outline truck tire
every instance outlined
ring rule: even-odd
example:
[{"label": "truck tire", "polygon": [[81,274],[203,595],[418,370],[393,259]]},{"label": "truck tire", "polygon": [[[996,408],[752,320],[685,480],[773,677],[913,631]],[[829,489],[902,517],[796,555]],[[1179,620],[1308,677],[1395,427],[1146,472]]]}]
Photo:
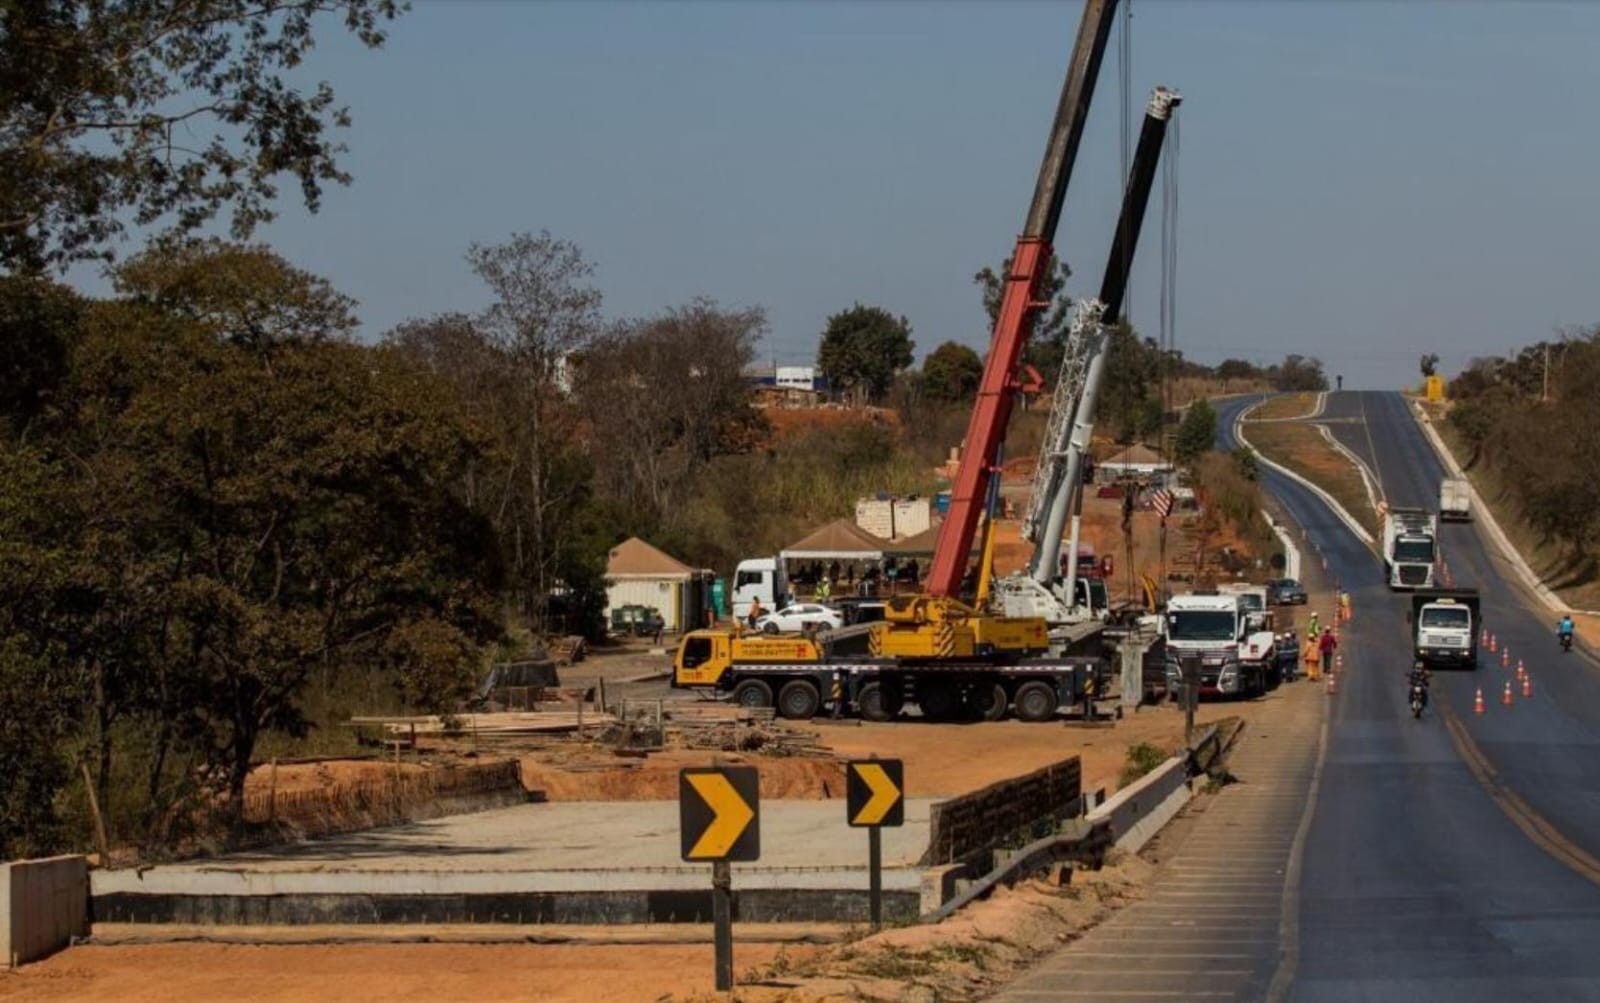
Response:
[{"label": "truck tire", "polygon": [[983,721],[998,721],[1004,718],[1009,707],[1010,699],[1005,686],[998,682],[979,681],[966,696],[969,709],[974,716]]},{"label": "truck tire", "polygon": [[778,711],[784,718],[794,720],[808,720],[814,717],[820,708],[821,697],[817,687],[807,680],[791,680],[783,685],[778,694]]},{"label": "truck tire", "polygon": [[950,681],[945,679],[930,679],[917,682],[915,694],[916,701],[924,717],[934,721],[948,721],[955,716],[960,706],[959,695]]},{"label": "truck tire", "polygon": [[761,679],[748,679],[736,684],[732,696],[733,702],[739,706],[751,709],[767,708],[773,706],[773,694],[771,686]]},{"label": "truck tire", "polygon": [[903,704],[903,699],[897,686],[881,681],[872,681],[863,685],[858,692],[856,699],[858,710],[862,718],[870,721],[881,722],[893,720],[899,714]]},{"label": "truck tire", "polygon": [[1036,680],[1023,683],[1018,688],[1014,697],[1017,717],[1024,721],[1036,723],[1052,720],[1055,716],[1058,706],[1057,692],[1050,685],[1041,681]]}]

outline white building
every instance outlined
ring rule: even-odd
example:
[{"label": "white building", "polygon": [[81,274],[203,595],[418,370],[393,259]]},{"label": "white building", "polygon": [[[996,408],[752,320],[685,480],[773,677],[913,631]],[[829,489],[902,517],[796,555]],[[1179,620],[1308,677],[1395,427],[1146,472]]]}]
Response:
[{"label": "white building", "polygon": [[810,391],[815,389],[816,377],[816,370],[814,366],[776,366],[774,372],[774,382],[777,387]]}]

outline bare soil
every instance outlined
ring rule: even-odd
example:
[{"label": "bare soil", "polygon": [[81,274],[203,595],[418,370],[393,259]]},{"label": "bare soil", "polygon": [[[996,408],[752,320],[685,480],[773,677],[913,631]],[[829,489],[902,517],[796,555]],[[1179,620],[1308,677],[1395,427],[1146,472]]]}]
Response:
[{"label": "bare soil", "polygon": [[[616,946],[413,944],[396,945],[310,945],[158,944],[110,947],[82,946],[0,976],[0,1000],[35,1001],[114,999],[121,1003],[164,1003],[171,1000],[296,1001],[339,997],[392,1001],[541,1001],[545,1003],[635,1003],[671,997],[684,998],[708,991],[714,982],[712,945]],[[768,965],[779,956],[801,962],[808,961],[818,948],[736,942],[735,964],[744,967]]]},{"label": "bare soil", "polygon": [[1317,394],[1309,392],[1299,392],[1274,395],[1267,399],[1250,411],[1248,420],[1291,420],[1307,417],[1315,405]]}]

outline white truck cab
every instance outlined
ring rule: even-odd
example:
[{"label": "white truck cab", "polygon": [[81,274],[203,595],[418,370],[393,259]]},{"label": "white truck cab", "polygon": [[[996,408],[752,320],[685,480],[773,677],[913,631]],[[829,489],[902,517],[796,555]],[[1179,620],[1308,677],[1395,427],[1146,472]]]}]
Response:
[{"label": "white truck cab", "polygon": [[1238,592],[1202,591],[1169,598],[1163,621],[1163,633],[1166,643],[1169,692],[1181,692],[1184,660],[1191,658],[1198,659],[1199,691],[1201,695],[1255,696],[1267,691],[1269,670],[1277,660],[1276,638],[1267,625],[1267,613],[1250,610],[1251,600],[1242,599]]},{"label": "white truck cab", "polygon": [[731,597],[731,607],[735,619],[743,619],[747,617],[754,602],[758,601],[765,612],[775,611],[787,598],[788,590],[781,560],[774,558],[755,558],[741,561],[736,568]]}]

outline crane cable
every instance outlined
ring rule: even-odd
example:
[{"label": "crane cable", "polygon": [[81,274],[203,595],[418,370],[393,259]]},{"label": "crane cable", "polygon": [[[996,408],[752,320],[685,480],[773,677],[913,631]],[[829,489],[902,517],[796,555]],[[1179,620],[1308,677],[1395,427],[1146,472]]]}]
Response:
[{"label": "crane cable", "polygon": [[[1180,138],[1180,125],[1178,113],[1174,107],[1169,123],[1165,154],[1162,164],[1162,203],[1159,331],[1162,413],[1160,442],[1163,466],[1169,462],[1166,417],[1172,410],[1172,364],[1175,352],[1176,288],[1178,233]],[[1164,596],[1167,580],[1166,549],[1166,525],[1163,517],[1159,542],[1160,584]]]}]

